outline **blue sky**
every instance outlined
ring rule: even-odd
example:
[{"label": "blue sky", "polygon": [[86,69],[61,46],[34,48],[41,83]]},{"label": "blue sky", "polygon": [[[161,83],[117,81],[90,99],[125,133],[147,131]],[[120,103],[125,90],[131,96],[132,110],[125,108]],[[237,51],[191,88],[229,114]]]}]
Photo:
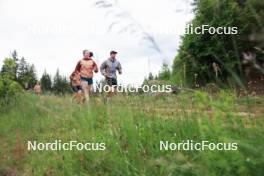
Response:
[{"label": "blue sky", "polygon": [[[44,0],[0,0],[0,63],[4,58],[9,56],[11,51],[17,49],[19,56],[24,56],[28,62],[32,63],[36,66],[39,77],[45,69],[54,76],[57,68],[59,68],[62,74],[68,76],[72,71],[77,63],[82,57],[81,53],[83,49],[89,49],[95,53],[95,61],[100,65],[108,56],[111,49],[119,51],[118,58],[123,67],[123,75],[119,76],[119,82],[125,84],[132,84],[139,85],[148,74],[150,72],[157,73],[163,61],[171,64],[176,54],[180,41],[180,37],[183,33],[185,25],[194,17],[191,11],[190,0],[119,0],[105,0],[107,3],[113,5],[109,8],[100,8],[94,5],[97,0]],[[152,48],[152,43],[142,39],[145,37],[144,32],[155,40],[162,53],[158,52]],[[102,79],[102,75],[96,74],[95,79]],[[129,26],[125,32],[119,32]]]}]

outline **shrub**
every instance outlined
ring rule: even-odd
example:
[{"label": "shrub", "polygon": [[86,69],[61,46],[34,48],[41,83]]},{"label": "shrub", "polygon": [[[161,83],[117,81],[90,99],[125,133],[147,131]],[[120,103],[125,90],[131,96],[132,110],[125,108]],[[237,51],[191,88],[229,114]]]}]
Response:
[{"label": "shrub", "polygon": [[0,75],[0,103],[1,107],[2,107],[9,104],[17,99],[20,94],[22,93],[22,89],[20,85],[16,82],[10,79],[4,75]]}]

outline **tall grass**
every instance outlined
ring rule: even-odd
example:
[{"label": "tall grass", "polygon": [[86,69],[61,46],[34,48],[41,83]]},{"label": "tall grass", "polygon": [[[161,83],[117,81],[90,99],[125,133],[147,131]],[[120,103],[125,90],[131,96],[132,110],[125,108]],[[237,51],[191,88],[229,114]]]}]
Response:
[{"label": "tall grass", "polygon": [[[221,92],[217,97],[212,97],[202,92],[196,92],[170,96],[147,96],[143,95],[133,96],[114,96],[108,104],[104,104],[101,97],[93,97],[89,106],[80,106],[71,101],[71,97],[41,96],[26,94],[20,99],[19,103],[15,105],[6,113],[0,115],[0,175],[61,175],[187,175],[264,175],[264,158],[263,154],[264,148],[264,126],[263,97],[247,98],[238,98],[227,92]],[[238,151],[160,151],[159,146],[160,141],[180,142],[187,139],[197,141],[207,140],[213,142],[238,142]],[[65,142],[73,140],[80,142],[105,142],[107,149],[103,151],[27,151],[27,141],[52,142],[57,139]]]}]

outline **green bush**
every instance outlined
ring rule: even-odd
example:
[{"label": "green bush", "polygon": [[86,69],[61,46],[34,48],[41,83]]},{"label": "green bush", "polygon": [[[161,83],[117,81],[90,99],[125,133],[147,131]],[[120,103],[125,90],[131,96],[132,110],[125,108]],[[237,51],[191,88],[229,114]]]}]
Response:
[{"label": "green bush", "polygon": [[22,93],[22,89],[20,85],[16,82],[3,75],[1,75],[0,78],[0,103],[1,107],[2,107],[9,104],[17,99],[20,94]]}]

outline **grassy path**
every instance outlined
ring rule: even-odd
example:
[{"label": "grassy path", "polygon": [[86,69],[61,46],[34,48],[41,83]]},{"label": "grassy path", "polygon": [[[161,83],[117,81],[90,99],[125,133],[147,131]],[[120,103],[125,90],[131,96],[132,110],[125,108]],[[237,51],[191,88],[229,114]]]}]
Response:
[{"label": "grassy path", "polygon": [[[117,96],[111,99],[110,103],[105,105],[100,97],[94,97],[89,107],[76,105],[69,96],[64,97],[24,95],[18,103],[0,116],[0,175],[24,175],[28,176],[35,175],[127,175],[264,175],[264,169],[264,124],[263,97],[247,98],[236,98],[230,94],[223,92],[217,97],[212,98],[201,92],[167,97],[143,96]],[[66,142],[72,140],[80,142],[106,142],[106,151],[27,151],[27,141],[52,142],[57,139]],[[159,145],[161,140],[174,143],[186,140],[220,142],[238,142],[238,150],[234,151],[170,151],[160,150]]]}]

